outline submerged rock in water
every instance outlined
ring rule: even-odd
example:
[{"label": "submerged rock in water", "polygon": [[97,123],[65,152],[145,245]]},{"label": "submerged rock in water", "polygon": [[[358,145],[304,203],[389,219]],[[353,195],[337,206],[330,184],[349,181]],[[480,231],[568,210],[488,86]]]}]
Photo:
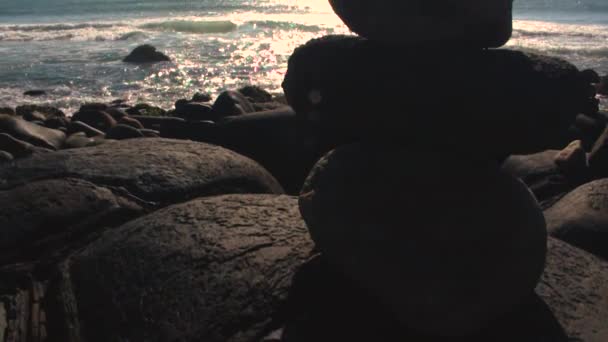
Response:
[{"label": "submerged rock in water", "polygon": [[36,97],[43,96],[47,95],[46,91],[42,90],[28,90],[23,93],[23,95],[27,96]]},{"label": "submerged rock in water", "polygon": [[170,58],[164,54],[156,50],[156,48],[150,45],[146,44],[137,47],[126,57],[122,60],[125,62],[132,63],[152,63],[157,62],[170,61]]}]

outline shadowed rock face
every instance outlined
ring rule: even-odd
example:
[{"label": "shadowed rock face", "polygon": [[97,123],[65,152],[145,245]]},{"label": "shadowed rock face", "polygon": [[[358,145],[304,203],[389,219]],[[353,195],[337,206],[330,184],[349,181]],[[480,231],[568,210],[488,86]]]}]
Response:
[{"label": "shadowed rock face", "polygon": [[66,137],[62,131],[46,128],[34,123],[29,122],[18,117],[4,115],[0,115],[0,133],[5,133],[15,138],[39,147],[50,149],[57,149],[61,147]]},{"label": "shadowed rock face", "polygon": [[417,0],[412,1],[380,0],[330,0],[332,7],[350,29],[368,39],[394,44],[448,44],[467,45],[473,47],[499,47],[506,43],[511,36],[512,30],[512,0],[470,0],[466,1],[448,0]]},{"label": "shadowed rock face", "polygon": [[601,179],[581,186],[569,193],[556,203],[545,211],[548,230],[551,235],[580,248],[608,260],[608,179]]},{"label": "shadowed rock face", "polygon": [[[323,258],[317,258],[305,265],[295,276],[289,299],[287,324],[284,330],[283,342],[303,342],[318,341],[323,342],[346,341],[354,342],[387,341],[460,342],[512,342],[516,341],[535,342],[568,342],[572,341],[603,342],[608,338],[608,322],[605,318],[608,314],[608,263],[554,238],[549,238],[546,268],[534,295],[530,295],[520,306],[492,323],[479,333],[459,338],[422,335],[403,329],[371,295],[332,270]],[[495,295],[499,297],[504,293],[500,292]]]},{"label": "shadowed rock face", "polygon": [[265,170],[252,160],[220,147],[189,141],[150,138],[120,141],[83,149],[64,150],[46,155],[36,155],[0,168],[0,189],[10,188],[36,180],[69,177],[83,179],[101,186],[123,187],[132,194],[145,200],[163,203],[172,203],[206,195],[226,193],[282,193],[282,189],[278,182]]},{"label": "shadowed rock face", "polygon": [[[128,198],[115,194],[107,188],[99,187],[82,180],[66,178],[62,179],[33,182],[8,190],[0,190],[0,206],[3,210],[0,214],[0,263],[30,258],[43,254],[44,251],[59,252],[69,244],[69,240],[80,234],[90,231],[98,231],[110,226],[124,222],[143,213],[143,209],[140,205]],[[47,239],[52,236],[56,238]]]},{"label": "shadowed rock face", "polygon": [[293,197],[268,195],[229,195],[195,200],[166,208],[110,231],[86,248],[72,256],[65,264],[61,289],[73,289],[62,293],[63,297],[76,306],[79,319],[71,327],[78,334],[90,341],[130,340],[135,341],[256,341],[269,332],[291,285],[291,279],[297,268],[309,258],[313,246],[297,208],[297,199]]},{"label": "shadowed rock face", "polygon": [[463,336],[480,330],[491,321],[511,310],[533,291],[543,270],[546,246],[545,221],[537,202],[524,184],[500,170],[497,164],[483,161],[465,160],[466,156],[437,156],[413,149],[369,143],[360,143],[343,146],[329,153],[313,169],[304,185],[300,199],[300,208],[313,239],[327,260],[350,279],[377,296],[403,326],[413,330],[443,336]]},{"label": "shadowed rock face", "polygon": [[440,151],[450,154],[469,148],[489,158],[517,154],[529,154],[552,148],[561,149],[573,140],[567,133],[578,114],[597,111],[588,109],[595,100],[589,93],[590,83],[586,76],[569,63],[559,59],[507,50],[480,50],[441,46],[430,47],[425,49],[390,46],[356,37],[340,36],[327,36],[310,42],[297,49],[291,57],[283,86],[288,101],[299,117],[316,125],[320,139],[328,146],[328,150],[345,143],[364,140],[392,139],[401,144],[417,144],[421,149]]}]

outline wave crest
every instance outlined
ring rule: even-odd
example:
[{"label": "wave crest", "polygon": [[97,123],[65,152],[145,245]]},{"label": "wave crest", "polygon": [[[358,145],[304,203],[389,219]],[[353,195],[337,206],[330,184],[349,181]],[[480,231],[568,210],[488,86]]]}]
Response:
[{"label": "wave crest", "polygon": [[181,20],[174,21],[171,21],[148,23],[137,27],[150,30],[177,32],[202,34],[217,33],[226,33],[231,32],[237,29],[237,25],[230,21],[203,21]]}]

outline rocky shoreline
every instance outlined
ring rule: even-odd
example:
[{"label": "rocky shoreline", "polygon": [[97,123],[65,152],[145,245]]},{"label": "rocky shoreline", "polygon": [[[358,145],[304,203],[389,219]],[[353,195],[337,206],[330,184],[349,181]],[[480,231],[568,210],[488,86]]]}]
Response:
[{"label": "rocky shoreline", "polygon": [[[73,114],[47,106],[27,105],[0,110],[0,342],[53,341],[364,341],[377,340],[432,341],[605,341],[608,337],[608,114],[598,110],[594,90],[580,88],[579,84],[601,83],[592,72],[578,72],[565,63],[515,54],[474,56],[479,69],[486,60],[504,59],[509,68],[497,75],[451,70],[444,78],[470,77],[452,96],[474,90],[481,114],[490,109],[493,101],[512,96],[510,104],[494,110],[502,116],[493,120],[473,112],[448,118],[445,127],[432,120],[448,110],[432,105],[428,89],[437,83],[433,73],[422,69],[408,80],[400,78],[377,87],[377,71],[361,68],[356,76],[347,72],[373,59],[378,47],[349,38],[313,42],[295,53],[284,86],[287,96],[274,96],[255,86],[223,92],[214,99],[208,93],[177,101],[173,110],[121,101],[85,104]],[[541,205],[549,234],[545,269],[535,291],[512,310],[487,323],[484,329],[458,337],[438,336],[404,328],[387,305],[332,268],[309,234],[312,220],[305,222],[300,212],[306,193],[297,203],[302,187],[307,191],[317,188],[314,177],[324,177],[327,160],[346,153],[342,167],[368,173],[367,166],[349,157],[390,160],[388,174],[429,177],[449,169],[453,183],[426,187],[413,183],[399,191],[412,196],[467,180],[457,186],[463,193],[476,188],[476,168],[468,169],[482,155],[500,163],[500,172],[523,181]],[[448,148],[456,139],[462,146],[449,158],[441,159],[424,149],[409,154],[382,138],[395,132],[423,143],[428,150]],[[573,109],[579,110],[571,125],[554,136],[526,140],[526,133],[551,122],[550,113]],[[328,203],[324,208],[363,200],[390,201],[381,185],[377,194],[361,183],[348,183],[350,197]],[[390,119],[369,117],[369,113],[388,113],[409,108],[426,113],[427,117]],[[393,218],[415,230],[421,221],[412,215],[400,214],[400,205],[396,201],[377,210],[393,209]],[[470,86],[483,77],[500,77],[505,82],[490,91]],[[487,306],[500,306],[506,287],[486,290]],[[326,154],[360,134],[365,139],[377,139],[378,145],[355,145]],[[488,132],[460,130],[454,135],[454,128],[479,122],[492,125]],[[418,101],[401,101],[391,88],[414,90]],[[527,255],[512,255],[511,276],[514,280]],[[419,293],[405,281],[403,298],[415,298]],[[525,75],[531,83],[515,86],[515,72]],[[506,266],[487,263],[484,267],[499,275]],[[428,55],[412,56],[410,60],[434,64]],[[548,68],[540,71],[527,66],[530,59]],[[506,128],[507,135],[492,136],[494,127]],[[582,97],[590,101],[570,106],[570,100]],[[368,214],[373,209],[362,207],[351,215]],[[446,207],[435,207],[438,218],[447,213]],[[325,64],[306,63],[321,55]],[[531,90],[541,101],[524,97]],[[471,61],[464,59],[453,62],[466,67]],[[516,121],[505,115],[517,109]],[[369,146],[387,148],[376,154]],[[365,96],[345,103],[344,97]],[[313,116],[327,113],[321,123]],[[433,265],[423,257],[421,267]],[[342,57],[347,52],[351,57],[348,64]],[[368,101],[385,96],[385,102]],[[430,246],[418,255],[429,255]],[[364,78],[363,86],[352,78]]]}]

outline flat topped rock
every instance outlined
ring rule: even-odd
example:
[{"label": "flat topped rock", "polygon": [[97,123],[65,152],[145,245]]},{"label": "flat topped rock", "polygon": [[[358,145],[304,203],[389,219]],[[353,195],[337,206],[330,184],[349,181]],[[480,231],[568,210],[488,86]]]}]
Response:
[{"label": "flat topped rock", "polygon": [[512,34],[512,0],[469,0],[465,1],[443,0],[330,0],[332,7],[350,29],[364,37],[390,44],[444,44],[448,43],[465,45],[472,47],[499,47],[506,43]]},{"label": "flat topped rock", "polygon": [[502,155],[535,153],[551,148],[561,149],[572,141],[569,135],[564,137],[578,114],[585,113],[592,102],[597,101],[588,93],[591,84],[586,74],[578,71],[573,65],[560,59],[503,49],[495,50],[472,50],[441,46],[422,48],[392,47],[356,37],[342,36],[327,36],[310,42],[297,49],[290,58],[283,88],[288,101],[301,119],[316,123],[321,137],[331,147],[365,138],[374,140],[392,138],[402,143],[418,143],[420,147],[449,150],[453,153],[468,147],[485,154]]},{"label": "flat topped rock", "polygon": [[98,185],[123,187],[134,195],[146,200],[164,203],[173,203],[200,196],[227,193],[283,193],[282,187],[269,173],[255,162],[247,158],[226,149],[208,144],[167,139],[150,138],[110,142],[97,146],[84,149],[64,150],[45,155],[38,155],[18,161],[0,169],[0,189],[10,188],[36,180],[70,177],[83,179]]},{"label": "flat topped rock", "polygon": [[293,197],[268,195],[228,195],[195,200],[166,208],[110,231],[82,251],[72,256],[66,263],[62,289],[74,289],[62,292],[62,307],[72,307],[80,319],[70,324],[72,336],[79,335],[90,341],[195,341],[222,342],[259,341],[272,327],[290,288],[292,277],[298,267],[308,260],[313,246],[297,208],[297,199]]}]

